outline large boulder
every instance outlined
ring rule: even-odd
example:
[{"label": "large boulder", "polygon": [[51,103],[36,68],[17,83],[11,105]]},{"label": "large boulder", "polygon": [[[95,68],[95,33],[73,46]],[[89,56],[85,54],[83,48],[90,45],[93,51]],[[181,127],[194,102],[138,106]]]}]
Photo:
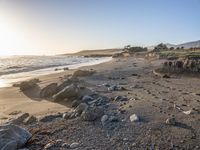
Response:
[{"label": "large boulder", "polygon": [[79,86],[75,84],[72,84],[66,87],[62,90],[53,96],[54,101],[65,100],[70,101],[75,99],[79,99],[85,95],[89,95],[92,94],[92,91],[89,89],[79,85]]},{"label": "large boulder", "polygon": [[95,71],[82,70],[79,70],[75,71],[72,77],[75,78],[73,77],[77,78],[75,77],[81,77],[93,75],[95,72]]},{"label": "large boulder", "polygon": [[58,87],[57,83],[52,83],[48,85],[41,90],[40,95],[41,98],[51,97],[52,96],[58,92]]},{"label": "large boulder", "polygon": [[36,87],[39,86],[36,84],[40,81],[36,79],[31,79],[33,80],[25,81],[21,82],[18,86],[19,86],[21,91],[25,91]]},{"label": "large boulder", "polygon": [[65,81],[58,85],[58,89],[57,87],[58,91],[64,90],[63,89],[67,86],[68,86],[72,84],[75,84],[80,82],[78,78],[69,78],[71,79],[66,79]]},{"label": "large boulder", "polygon": [[4,125],[0,126],[0,149],[3,150],[16,150],[24,146],[31,137],[32,136],[29,132],[22,128],[18,127],[19,126],[8,124],[10,125]]},{"label": "large boulder", "polygon": [[71,85],[70,85],[66,87],[62,90],[53,96],[54,101],[66,99],[66,98],[68,99],[72,99],[76,98],[80,96],[79,93],[80,95],[80,89],[76,86],[78,85],[73,84]]}]

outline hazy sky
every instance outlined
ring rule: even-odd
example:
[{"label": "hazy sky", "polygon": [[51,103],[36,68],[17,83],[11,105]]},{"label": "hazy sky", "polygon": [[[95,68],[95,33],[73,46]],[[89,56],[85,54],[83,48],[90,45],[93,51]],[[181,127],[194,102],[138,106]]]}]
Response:
[{"label": "hazy sky", "polygon": [[145,46],[157,44],[161,42],[178,43],[200,39],[200,0],[0,0],[0,55],[23,54],[33,54],[31,55],[42,54],[48,55],[52,54],[73,52],[78,50],[85,49],[112,48],[115,47],[122,47],[127,44]]}]

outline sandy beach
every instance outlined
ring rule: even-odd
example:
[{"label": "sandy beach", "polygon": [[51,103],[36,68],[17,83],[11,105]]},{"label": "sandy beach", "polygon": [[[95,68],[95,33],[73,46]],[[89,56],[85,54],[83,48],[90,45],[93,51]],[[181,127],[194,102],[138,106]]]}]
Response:
[{"label": "sandy beach", "polygon": [[[33,138],[31,142],[28,146],[31,149],[40,149],[51,141],[56,141],[58,136],[63,140],[68,143],[76,142],[80,143],[80,149],[147,149],[152,147],[159,149],[199,149],[200,132],[199,128],[200,122],[199,114],[200,110],[199,91],[200,82],[198,78],[175,76],[175,75],[170,78],[163,78],[152,73],[157,68],[161,65],[162,60],[148,61],[143,58],[129,57],[123,58],[116,58],[108,62],[92,66],[82,67],[78,69],[85,70],[95,70],[96,74],[85,77],[80,77],[80,83],[99,94],[109,98],[110,104],[112,109],[106,111],[109,116],[114,114],[118,117],[118,121],[111,124],[105,127],[101,125],[101,121],[91,122],[85,122],[78,118],[67,120],[57,120],[47,123],[39,123],[34,126],[25,126],[31,133],[41,135],[43,130],[53,133],[54,129],[60,130],[53,134],[48,134],[48,140],[44,138],[39,144],[32,144],[37,140]],[[53,114],[67,112],[73,109],[69,103],[61,102],[54,102],[39,98],[39,89],[35,89],[25,93],[21,92],[18,87],[0,88],[1,119],[5,120],[13,115],[9,113],[16,111],[26,112],[37,117]],[[50,83],[61,83],[66,78],[71,76],[75,70],[68,70],[60,73],[38,77],[42,81],[38,84],[40,88],[44,87]],[[125,90],[113,91],[109,91],[105,84],[122,86]],[[166,120],[171,117],[175,118],[177,122],[176,126],[166,125]],[[130,122],[129,117],[133,114],[137,114],[140,118],[140,122]],[[125,101],[117,101],[113,100],[118,96],[123,96],[128,99]],[[109,126],[113,127],[110,130]]]}]

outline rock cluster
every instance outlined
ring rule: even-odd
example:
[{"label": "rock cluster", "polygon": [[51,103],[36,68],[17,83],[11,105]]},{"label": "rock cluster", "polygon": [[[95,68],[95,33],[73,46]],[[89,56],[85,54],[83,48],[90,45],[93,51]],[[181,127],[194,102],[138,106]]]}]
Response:
[{"label": "rock cluster", "polygon": [[163,65],[163,71],[178,73],[185,72],[200,72],[200,60],[198,59],[190,59],[186,58],[188,59],[177,60],[171,61],[165,61]]}]

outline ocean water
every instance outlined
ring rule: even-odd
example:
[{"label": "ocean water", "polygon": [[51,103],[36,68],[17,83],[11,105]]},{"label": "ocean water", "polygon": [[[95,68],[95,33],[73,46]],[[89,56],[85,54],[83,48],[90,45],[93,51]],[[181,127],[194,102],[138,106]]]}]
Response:
[{"label": "ocean water", "polygon": [[[38,76],[43,75],[60,72],[63,71],[63,67],[67,67],[70,69],[75,69],[82,66],[87,66],[102,63],[111,60],[111,58],[109,57],[91,57],[86,58],[86,57],[65,56],[64,56],[11,56],[7,57],[0,57],[0,87],[4,87],[9,86],[13,83]],[[56,68],[61,70],[55,71]]]}]

